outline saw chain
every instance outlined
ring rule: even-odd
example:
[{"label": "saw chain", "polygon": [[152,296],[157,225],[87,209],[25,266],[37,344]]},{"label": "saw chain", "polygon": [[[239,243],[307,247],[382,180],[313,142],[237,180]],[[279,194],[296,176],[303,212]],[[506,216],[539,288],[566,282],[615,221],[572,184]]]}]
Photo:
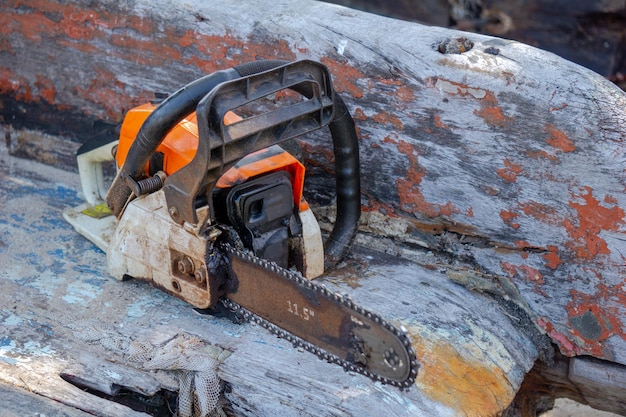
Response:
[{"label": "saw chain", "polygon": [[[257,324],[294,345],[316,355],[320,359],[340,366],[346,371],[359,373],[375,381],[405,389],[414,384],[419,367],[415,352],[409,339],[404,330],[393,325],[380,316],[357,305],[349,298],[329,290],[324,286],[306,279],[300,273],[282,268],[273,263],[223,242],[220,249],[229,256],[231,278],[239,281],[240,286],[252,276],[256,276],[260,280],[268,277],[260,277],[263,271],[277,280],[279,286],[290,287],[291,294],[295,291],[304,294],[303,298],[309,300],[308,307],[287,299],[286,315],[298,318],[300,323],[296,320],[284,321],[275,317],[264,317],[262,306],[257,305],[264,303],[263,296],[255,289],[253,305],[244,306],[235,301],[239,298],[237,292],[227,294],[221,301],[223,305],[245,320]],[[330,352],[309,340],[294,334],[294,329],[302,329],[299,325],[303,322],[310,326],[316,326],[315,318],[321,315],[315,307],[324,303],[328,303],[345,317],[335,317],[335,322],[341,323],[342,330],[338,333],[315,335],[315,342],[331,340],[331,348],[336,352]],[[256,270],[256,274],[238,275],[236,265],[239,261]],[[319,327],[328,329],[328,323],[320,322]],[[244,298],[248,304],[251,298]],[[332,315],[339,314],[333,310]]]}]

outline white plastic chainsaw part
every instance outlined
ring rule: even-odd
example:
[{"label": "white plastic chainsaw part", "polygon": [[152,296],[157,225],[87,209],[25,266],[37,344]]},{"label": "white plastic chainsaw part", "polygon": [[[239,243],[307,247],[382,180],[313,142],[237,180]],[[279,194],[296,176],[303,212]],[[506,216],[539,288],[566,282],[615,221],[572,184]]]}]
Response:
[{"label": "white plastic chainsaw part", "polygon": [[303,258],[302,262],[303,268],[302,274],[308,279],[313,279],[318,277],[324,273],[324,251],[320,227],[311,209],[307,209],[299,212],[299,215],[302,226],[302,246],[301,251]]},{"label": "white plastic chainsaw part", "polygon": [[82,153],[77,156],[77,161],[81,184],[85,199],[88,203],[94,206],[104,201],[108,188],[105,187],[102,163],[113,161],[114,157],[112,151],[119,141],[114,141],[87,152]]},{"label": "white plastic chainsaw part", "polygon": [[[163,190],[142,196],[130,202],[119,220],[107,252],[109,272],[114,278],[122,280],[126,275],[149,281],[199,308],[208,308],[218,300],[211,299],[208,276],[205,260],[207,247],[207,238],[199,233],[191,227],[182,227],[173,221],[167,210],[167,206]],[[195,279],[196,272],[203,275],[204,279]],[[189,265],[181,269],[178,262],[184,262]]]},{"label": "white plastic chainsaw part", "polygon": [[77,232],[92,242],[103,251],[107,253],[109,243],[117,225],[117,220],[112,214],[105,217],[95,217],[87,213],[95,212],[94,208],[103,207],[107,207],[102,205],[94,206],[89,203],[84,203],[76,207],[68,208],[63,211],[63,218],[74,227]]},{"label": "white plastic chainsaw part", "polygon": [[105,202],[107,189],[104,183],[103,163],[113,161],[113,149],[119,142],[115,141],[78,155],[77,161],[81,185],[86,202],[74,208],[68,208],[63,211],[63,218],[75,228],[77,232],[91,241],[103,251],[107,251],[108,245],[117,223],[115,217],[111,215]]}]

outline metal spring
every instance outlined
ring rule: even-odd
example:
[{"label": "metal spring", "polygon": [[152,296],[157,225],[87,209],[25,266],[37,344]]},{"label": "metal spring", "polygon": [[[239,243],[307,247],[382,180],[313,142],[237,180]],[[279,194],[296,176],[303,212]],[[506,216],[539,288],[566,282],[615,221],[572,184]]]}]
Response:
[{"label": "metal spring", "polygon": [[163,187],[165,174],[161,170],[153,176],[149,178],[143,179],[136,182],[137,187],[135,191],[139,191],[135,193],[137,196],[152,193],[159,190]]}]

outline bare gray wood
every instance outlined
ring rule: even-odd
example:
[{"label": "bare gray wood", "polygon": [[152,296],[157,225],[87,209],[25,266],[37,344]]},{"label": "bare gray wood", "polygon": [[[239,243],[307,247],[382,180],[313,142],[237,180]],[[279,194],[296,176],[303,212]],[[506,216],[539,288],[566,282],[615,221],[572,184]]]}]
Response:
[{"label": "bare gray wood", "polygon": [[36,410],[40,415],[44,415],[64,417],[87,417],[91,415],[81,411],[64,405],[54,400],[47,399],[41,396],[22,389],[16,388],[12,385],[0,384],[0,402],[2,405],[2,413],[3,417],[23,417],[26,410]]},{"label": "bare gray wood", "polygon": [[229,319],[195,314],[189,305],[140,282],[119,282],[107,276],[105,254],[65,224],[60,214],[64,207],[79,203],[78,178],[73,174],[0,153],[0,201],[3,206],[2,220],[5,227],[1,241],[0,262],[6,266],[0,273],[3,290],[0,294],[0,381],[80,410],[102,416],[136,415],[126,407],[90,394],[61,379],[61,375],[93,390],[110,395],[124,389],[150,395],[162,389],[176,391],[177,383],[163,379],[131,359],[127,346],[133,342],[157,345],[180,333],[194,335],[231,353],[218,368],[218,376],[231,387],[226,397],[240,416],[311,415],[375,415],[385,412],[395,415],[455,415],[459,413],[494,415],[506,407],[538,355],[534,341],[509,318],[504,307],[491,298],[450,281],[439,257],[425,253],[419,264],[359,248],[345,264],[322,282],[334,291],[348,294],[357,302],[407,328],[422,365],[416,385],[405,392],[377,384],[360,375],[348,373],[294,347],[257,326],[233,324]]}]

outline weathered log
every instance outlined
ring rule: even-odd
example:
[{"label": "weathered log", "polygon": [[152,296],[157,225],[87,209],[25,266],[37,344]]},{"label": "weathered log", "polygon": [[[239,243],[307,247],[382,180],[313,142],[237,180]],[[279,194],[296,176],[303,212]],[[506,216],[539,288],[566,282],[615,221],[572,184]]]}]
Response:
[{"label": "weathered log", "polygon": [[330,2],[399,19],[410,20],[432,25],[456,28],[516,40],[555,53],[560,56],[584,66],[612,80],[625,89],[626,59],[623,52],[626,47],[626,4],[621,0],[576,0],[564,2],[560,0],[531,0],[519,1],[497,0],[434,0],[415,2],[409,0],[389,2],[378,0],[331,0]]},{"label": "weathered log", "polygon": [[[326,363],[255,326],[234,324],[227,319],[194,314],[190,306],[149,286],[135,282],[121,283],[108,277],[104,255],[62,221],[61,210],[77,203],[77,176],[0,154],[2,179],[0,190],[6,234],[2,237],[3,290],[0,295],[0,323],[1,331],[0,380],[81,410],[107,416],[132,415],[128,408],[115,404],[117,388],[156,396],[161,390],[176,391],[177,387],[162,383],[140,363],[130,361],[129,349],[117,348],[132,343],[157,344],[180,332],[195,335],[233,353],[218,368],[219,377],[231,387],[226,396],[237,416],[310,415],[378,415],[384,412],[396,415],[497,415],[512,401],[524,377],[537,358],[536,338],[542,339],[533,328],[521,329],[518,323],[526,318],[521,310],[515,318],[503,302],[458,285],[448,279],[444,260],[434,254],[422,254],[421,265],[364,249],[357,250],[343,266],[324,279],[325,285],[408,329],[414,347],[418,350],[421,366],[416,385],[404,392],[392,387],[381,386],[360,375],[345,372],[339,367]],[[43,230],[45,240],[33,246],[33,236]],[[96,393],[111,400],[111,404],[92,395]],[[457,265],[456,274],[463,274],[463,268]]]},{"label": "weathered log", "polygon": [[[236,344],[235,355],[222,366],[222,378],[234,385],[230,396],[241,414],[272,415],[297,411],[296,401],[313,413],[329,411],[363,415],[384,403],[401,414],[496,415],[508,406],[538,355],[550,359],[544,332],[565,356],[592,355],[609,363],[626,364],[624,276],[626,188],[625,162],[626,100],[623,92],[596,74],[553,55],[516,42],[393,20],[321,3],[294,0],[274,2],[270,10],[237,1],[215,2],[190,8],[179,2],[92,3],[85,0],[69,5],[56,1],[4,2],[0,7],[0,25],[3,35],[0,69],[1,111],[9,152],[62,162],[79,143],[96,133],[98,121],[119,122],[127,109],[149,99],[153,91],[172,91],[207,72],[258,58],[317,59],[333,72],[335,86],[349,105],[360,130],[364,221],[359,244],[387,252],[385,257],[355,251],[351,264],[327,283],[408,327],[423,366],[415,389],[401,394],[302,358],[283,344],[262,347],[248,337]],[[309,199],[316,204],[330,201],[333,193],[325,186],[332,166],[325,140],[314,136],[301,143],[309,168]],[[72,247],[63,252],[71,272],[99,264],[96,274],[105,274],[98,256],[79,262]],[[72,192],[52,204],[55,210],[76,200]],[[58,238],[82,247],[64,226],[53,224],[67,232]],[[301,363],[301,368],[277,367],[289,360]],[[27,278],[39,283],[40,273],[31,269]],[[304,382],[290,383],[294,373],[304,374]],[[10,251],[3,251],[3,266],[10,263]],[[254,335],[268,344],[270,339],[258,331]],[[230,344],[221,334],[215,343]],[[201,333],[221,332],[201,326]],[[274,392],[269,403],[259,398]]]}]

